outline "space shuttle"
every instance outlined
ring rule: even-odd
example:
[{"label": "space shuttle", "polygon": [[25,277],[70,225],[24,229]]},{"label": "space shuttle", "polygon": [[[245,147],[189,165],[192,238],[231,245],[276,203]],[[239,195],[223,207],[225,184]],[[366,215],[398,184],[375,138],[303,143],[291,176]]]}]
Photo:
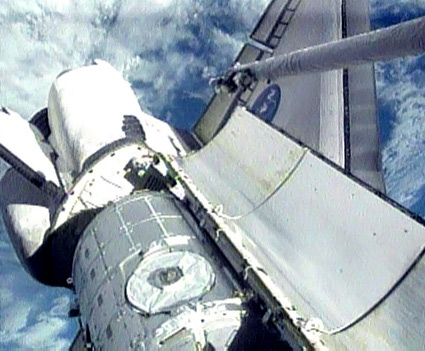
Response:
[{"label": "space shuttle", "polygon": [[159,350],[231,350],[397,350],[422,351],[425,344],[425,221],[386,196],[381,172],[373,61],[425,53],[425,17],[377,31],[370,31],[367,0],[272,0],[229,70],[213,82],[216,92],[199,120],[190,131],[178,130],[142,111],[129,83],[108,63],[97,59],[90,65],[60,73],[50,89],[47,106],[28,121],[6,107],[0,111],[0,156],[11,166],[0,181],[0,207],[12,244],[23,266],[33,278],[47,285],[68,287],[75,292],[77,303],[70,312],[78,317],[80,329],[69,350]]}]

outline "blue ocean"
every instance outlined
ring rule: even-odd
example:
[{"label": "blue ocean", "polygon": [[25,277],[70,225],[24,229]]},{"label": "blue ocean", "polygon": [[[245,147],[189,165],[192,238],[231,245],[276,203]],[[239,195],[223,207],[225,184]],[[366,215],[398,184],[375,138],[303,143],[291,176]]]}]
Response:
[{"label": "blue ocean", "polygon": [[[180,128],[189,129],[200,116],[213,93],[208,81],[220,74],[230,65],[268,4],[268,0],[93,0],[89,1],[77,0],[0,0],[0,105],[9,107],[27,118],[46,105],[50,86],[57,74],[66,69],[90,63],[96,57],[110,62],[131,83],[143,110]],[[376,64],[375,68],[384,177],[388,195],[420,216],[425,216],[425,55]],[[66,289],[46,287],[36,282],[23,270],[12,249],[2,222],[0,228],[0,350],[68,350],[78,328],[77,320],[67,317],[73,295]],[[425,0],[370,0],[372,28],[379,28],[425,15]],[[6,168],[5,163],[0,163],[0,175]]]}]

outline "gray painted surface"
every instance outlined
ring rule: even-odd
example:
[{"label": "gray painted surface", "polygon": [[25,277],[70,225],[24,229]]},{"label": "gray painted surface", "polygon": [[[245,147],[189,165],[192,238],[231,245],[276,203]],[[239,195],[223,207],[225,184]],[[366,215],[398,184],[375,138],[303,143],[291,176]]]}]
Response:
[{"label": "gray painted surface", "polygon": [[[235,337],[245,310],[239,298],[234,298],[234,292],[241,289],[221,267],[222,263],[213,255],[214,251],[202,238],[200,231],[190,225],[188,221],[188,215],[172,196],[158,193],[143,192],[125,198],[109,206],[98,215],[86,229],[76,249],[73,266],[73,278],[76,293],[79,299],[82,324],[88,327],[95,350],[187,350],[186,335],[180,335],[180,329],[184,328],[189,337],[198,342],[204,338],[218,349],[227,349],[224,345]],[[204,257],[205,262],[215,273],[214,285],[206,290],[203,295],[182,299],[162,308],[160,312],[152,310],[149,314],[129,303],[126,288],[129,280],[139,265],[156,258],[162,261],[171,252],[177,254],[187,252]],[[165,293],[173,295],[173,289],[178,292],[179,286],[178,281],[162,288]],[[194,323],[198,319],[205,319],[206,325]],[[149,298],[140,294],[139,299]],[[179,335],[175,337],[167,336],[168,334]],[[182,268],[183,273],[187,273],[186,268]],[[189,275],[185,279],[195,279]]]},{"label": "gray painted surface", "polygon": [[[350,68],[348,74],[349,112],[350,134],[349,140],[350,146],[350,164],[349,168],[350,172],[378,190],[384,192],[385,190],[381,172],[381,159],[379,141],[379,126],[376,103],[375,78],[373,64],[366,64],[361,66]],[[369,11],[368,10],[369,1],[365,0],[346,0],[347,10],[347,35],[352,36],[370,31]]]}]

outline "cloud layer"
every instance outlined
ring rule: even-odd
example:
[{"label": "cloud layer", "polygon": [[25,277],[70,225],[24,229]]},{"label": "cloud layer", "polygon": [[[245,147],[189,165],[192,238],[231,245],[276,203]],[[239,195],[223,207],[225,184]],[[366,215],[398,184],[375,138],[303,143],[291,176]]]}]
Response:
[{"label": "cloud layer", "polygon": [[[221,0],[211,1],[189,0],[88,0],[0,0],[0,105],[6,105],[28,118],[36,111],[46,105],[48,91],[53,80],[62,70],[90,63],[95,58],[102,58],[112,63],[131,83],[144,109],[181,127],[189,127],[199,115],[211,93],[208,83],[209,78],[220,73],[229,65],[269,0]],[[425,216],[425,177],[424,173],[425,157],[425,57],[418,57],[377,64],[376,69],[383,146],[383,163],[388,192],[392,197]],[[4,228],[0,226],[0,275],[2,279],[0,286],[0,350],[67,350],[76,330],[76,322],[66,317],[73,294],[63,289],[49,288],[34,282],[22,268],[11,249]],[[425,14],[425,2],[411,0],[371,0],[373,26],[377,28]]]},{"label": "cloud layer", "polygon": [[[425,217],[425,155],[424,151],[425,145],[425,55],[401,59],[375,65],[379,113],[381,127],[382,159],[385,182],[389,196],[420,215]],[[377,28],[394,24],[425,15],[425,1],[403,1],[375,0],[371,2],[372,14],[371,19],[373,27]]]},{"label": "cloud layer", "polygon": [[106,59],[130,80],[143,108],[161,118],[183,127],[189,127],[199,115],[212,91],[208,86],[209,78],[224,70],[246,40],[248,34],[267,4],[269,0],[225,0],[204,2],[196,0],[126,0],[60,1],[56,0],[14,1],[0,0],[0,36],[2,40],[2,50],[0,54],[0,71],[2,78],[0,85],[0,104],[8,106],[28,118],[37,110],[45,106],[50,85],[58,73],[66,69],[90,63],[94,58]]},{"label": "cloud layer", "polygon": [[[268,0],[226,0],[210,1],[188,0],[91,0],[34,0],[29,2],[25,0],[0,0],[0,105],[5,105],[18,112],[27,119],[46,104],[50,86],[57,75],[63,70],[87,64],[97,57],[109,61],[129,79],[138,97],[141,106],[155,115],[183,127],[189,127],[199,115],[211,93],[208,83],[209,78],[225,69],[246,39],[248,33],[267,4]],[[22,268],[11,248],[2,223],[0,223],[0,275],[2,279],[0,286],[0,350],[18,350],[22,351],[43,350],[67,350],[77,329],[76,321],[70,320],[67,315],[72,294],[68,290],[45,287],[32,280]],[[4,164],[0,162],[0,176],[4,170]]]},{"label": "cloud layer", "polygon": [[1,235],[0,240],[0,276],[2,280],[0,287],[0,350],[17,350],[28,351],[49,350],[53,351],[60,350],[67,350],[76,330],[77,322],[68,317],[70,302],[73,298],[72,294],[65,289],[55,288],[49,288],[31,279],[19,263],[5,235],[5,230],[1,221],[0,226]]}]

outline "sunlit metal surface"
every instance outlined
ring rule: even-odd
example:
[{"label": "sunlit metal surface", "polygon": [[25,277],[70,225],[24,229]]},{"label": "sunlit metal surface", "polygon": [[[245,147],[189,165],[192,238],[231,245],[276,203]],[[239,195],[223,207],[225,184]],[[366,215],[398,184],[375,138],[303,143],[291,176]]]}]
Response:
[{"label": "sunlit metal surface", "polygon": [[[242,109],[237,109],[221,133],[200,152],[182,161],[184,170],[191,176],[195,184],[217,210],[218,215],[254,244],[251,249],[266,272],[290,298],[305,319],[318,318],[323,321],[325,330],[334,331],[351,324],[378,303],[408,270],[422,251],[425,240],[425,230],[423,226],[372,193],[337,169],[294,142],[282,136],[271,128]],[[259,144],[248,136],[255,131],[256,136],[263,141]],[[276,172],[276,164],[287,167],[286,171]],[[252,190],[251,181],[257,184],[256,190]]]}]

